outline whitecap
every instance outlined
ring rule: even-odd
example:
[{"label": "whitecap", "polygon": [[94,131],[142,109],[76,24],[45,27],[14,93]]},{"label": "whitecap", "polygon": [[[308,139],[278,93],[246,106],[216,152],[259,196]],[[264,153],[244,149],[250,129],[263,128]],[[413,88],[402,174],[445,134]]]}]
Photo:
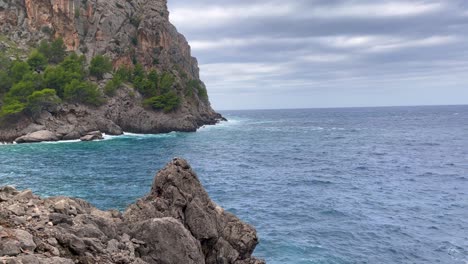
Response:
[{"label": "whitecap", "polygon": [[230,119],[226,121],[222,121],[217,124],[213,125],[206,125],[198,129],[199,132],[209,131],[215,129],[224,129],[232,127],[237,126],[245,121],[246,120],[238,119]]}]

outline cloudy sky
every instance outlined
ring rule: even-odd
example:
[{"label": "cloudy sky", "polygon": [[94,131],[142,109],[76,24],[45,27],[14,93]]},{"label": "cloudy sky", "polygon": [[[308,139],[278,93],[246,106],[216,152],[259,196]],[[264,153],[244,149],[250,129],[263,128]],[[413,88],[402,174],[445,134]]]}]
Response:
[{"label": "cloudy sky", "polygon": [[235,0],[169,0],[170,19],[189,41],[193,54],[199,60],[202,78],[207,85],[213,106],[217,109],[246,109],[411,105],[452,104],[468,104],[468,0],[401,0],[397,1],[381,0]]}]

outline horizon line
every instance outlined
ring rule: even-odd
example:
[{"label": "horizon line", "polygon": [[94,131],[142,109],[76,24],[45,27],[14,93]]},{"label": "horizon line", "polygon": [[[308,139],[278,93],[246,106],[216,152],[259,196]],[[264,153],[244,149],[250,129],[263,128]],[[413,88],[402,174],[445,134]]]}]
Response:
[{"label": "horizon line", "polygon": [[321,107],[308,107],[286,108],[262,108],[240,109],[217,109],[214,111],[258,111],[281,110],[299,110],[322,109],[346,109],[369,108],[386,108],[409,107],[437,107],[460,106],[468,106],[468,102],[467,104],[434,104],[412,105],[391,105],[369,106],[345,106],[339,107],[341,106]]}]

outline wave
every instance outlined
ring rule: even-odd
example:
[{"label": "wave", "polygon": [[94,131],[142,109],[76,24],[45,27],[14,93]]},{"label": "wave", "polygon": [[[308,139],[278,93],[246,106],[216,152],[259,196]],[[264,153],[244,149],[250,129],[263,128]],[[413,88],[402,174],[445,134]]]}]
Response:
[{"label": "wave", "polygon": [[119,139],[139,139],[158,138],[168,138],[175,137],[181,132],[173,132],[161,134],[141,134],[135,133],[125,132],[121,135],[113,135],[103,134],[103,140],[100,141],[103,141]]},{"label": "wave", "polygon": [[212,130],[224,129],[229,128],[240,125],[240,124],[245,122],[247,120],[241,119],[230,119],[227,121],[222,121],[215,125],[205,125],[198,129],[198,132],[204,132]]}]

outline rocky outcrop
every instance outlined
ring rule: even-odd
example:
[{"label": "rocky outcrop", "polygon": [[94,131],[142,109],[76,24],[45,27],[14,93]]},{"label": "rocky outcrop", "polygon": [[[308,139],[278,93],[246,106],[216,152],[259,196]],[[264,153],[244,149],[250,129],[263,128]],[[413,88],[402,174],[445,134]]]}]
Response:
[{"label": "rocky outcrop", "polygon": [[[27,50],[43,39],[63,38],[68,50],[85,55],[89,62],[92,57],[98,54],[103,54],[111,58],[115,67],[126,66],[132,67],[135,62],[143,64],[146,69],[155,69],[160,72],[170,72],[175,78],[173,89],[181,99],[181,104],[176,111],[169,113],[155,111],[143,107],[143,98],[131,87],[127,86],[119,90],[116,96],[107,99],[105,105],[98,107],[70,104],[66,104],[53,111],[44,111],[39,117],[16,116],[10,120],[3,120],[0,124],[0,142],[11,142],[17,138],[26,135],[25,131],[32,126],[40,126],[56,134],[59,139],[78,139],[89,132],[98,130],[108,134],[118,135],[124,131],[136,133],[162,133],[174,131],[194,131],[203,125],[216,123],[223,118],[212,109],[208,99],[195,93],[187,97],[187,88],[189,79],[199,81],[199,71],[197,60],[191,56],[190,47],[185,39],[169,21],[169,14],[166,0],[85,0],[0,0],[0,37],[4,36],[14,43],[17,50]],[[105,80],[98,83],[102,89],[105,84]]]},{"label": "rocky outcrop", "polygon": [[47,130],[41,130],[39,131],[30,133],[24,136],[20,137],[15,140],[15,142],[20,143],[31,143],[47,141],[57,141],[59,140],[55,133],[51,132]]},{"label": "rocky outcrop", "polygon": [[203,264],[259,264],[266,263],[251,256],[258,242],[255,229],[224,210],[211,200],[199,181],[197,176],[186,161],[181,159],[174,159],[156,175],[150,193],[132,205],[123,213],[116,211],[100,211],[83,200],[64,197],[42,199],[36,196],[30,191],[19,191],[11,187],[0,188],[0,263],[114,263]]}]

